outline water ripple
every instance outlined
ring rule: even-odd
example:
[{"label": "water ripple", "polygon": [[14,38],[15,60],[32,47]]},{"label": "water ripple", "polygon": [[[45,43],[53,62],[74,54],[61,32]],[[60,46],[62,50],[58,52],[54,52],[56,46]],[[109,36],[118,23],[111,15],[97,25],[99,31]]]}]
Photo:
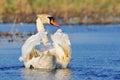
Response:
[{"label": "water ripple", "polygon": [[0,71],[13,70],[17,70],[24,67],[25,66],[11,66],[9,67],[0,67]]}]

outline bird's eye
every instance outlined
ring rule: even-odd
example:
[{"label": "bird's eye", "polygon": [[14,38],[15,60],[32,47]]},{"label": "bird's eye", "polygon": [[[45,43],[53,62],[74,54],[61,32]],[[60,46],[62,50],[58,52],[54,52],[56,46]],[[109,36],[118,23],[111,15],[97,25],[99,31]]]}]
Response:
[{"label": "bird's eye", "polygon": [[50,16],[48,17],[50,20],[54,20],[55,18]]}]

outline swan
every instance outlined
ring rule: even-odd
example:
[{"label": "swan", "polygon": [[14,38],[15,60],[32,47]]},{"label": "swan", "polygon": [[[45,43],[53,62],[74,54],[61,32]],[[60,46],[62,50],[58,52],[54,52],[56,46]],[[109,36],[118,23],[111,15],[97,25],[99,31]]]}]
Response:
[{"label": "swan", "polygon": [[[47,33],[49,32],[47,31],[46,31],[43,24],[50,24],[54,26],[59,27],[53,16],[46,14],[39,14],[38,16],[37,14],[36,25],[37,29],[37,33],[29,37],[25,42],[22,47],[22,54],[19,59],[19,60],[24,62],[25,68],[32,68],[37,69],[35,68],[46,69],[51,69],[62,68],[66,68],[70,62],[71,60],[71,44],[69,38],[67,34],[62,32],[63,31],[59,28],[58,29],[54,34]],[[37,50],[36,46],[40,46],[39,50],[38,48]]]}]

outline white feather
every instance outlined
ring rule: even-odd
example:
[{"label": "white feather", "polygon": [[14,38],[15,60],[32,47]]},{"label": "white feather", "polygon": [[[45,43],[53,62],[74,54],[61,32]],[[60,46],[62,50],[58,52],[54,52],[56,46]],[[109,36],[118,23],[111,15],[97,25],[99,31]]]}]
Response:
[{"label": "white feather", "polygon": [[29,54],[33,48],[37,45],[41,45],[39,44],[42,42],[42,38],[47,34],[45,31],[46,30],[41,30],[41,32],[36,33],[38,34],[33,35],[27,39],[23,46],[22,47],[22,56],[20,60],[24,60],[26,58],[27,54]]},{"label": "white feather", "polygon": [[[28,68],[32,65],[35,68],[42,68],[51,69],[58,68],[60,66],[62,68],[66,68],[70,61],[71,57],[71,50],[70,46],[71,46],[69,38],[67,34],[63,33],[61,29],[59,29],[52,35],[51,33],[50,36],[52,40],[51,43],[49,40],[48,38],[48,40],[49,42],[45,42],[48,44],[46,45],[44,45],[44,50],[42,51],[41,48],[39,52],[37,49],[34,48],[38,45],[39,46],[40,46],[42,42],[44,44],[43,38],[44,40],[47,36],[48,37],[47,34],[47,33],[44,29],[43,23],[48,23],[49,20],[45,20],[49,18],[48,17],[47,15],[39,15],[37,21],[36,19],[37,25],[37,27],[38,33],[37,33],[34,35],[33,35],[26,40],[22,47],[22,55],[19,59],[20,61],[24,61],[24,64],[26,68]],[[40,52],[41,50],[42,52]]]},{"label": "white feather", "polygon": [[63,33],[61,29],[58,29],[54,35],[52,35],[53,44],[55,48],[57,54],[61,59],[64,55],[65,57],[65,54],[62,48],[67,46],[68,44],[70,47],[70,41],[67,34]]}]

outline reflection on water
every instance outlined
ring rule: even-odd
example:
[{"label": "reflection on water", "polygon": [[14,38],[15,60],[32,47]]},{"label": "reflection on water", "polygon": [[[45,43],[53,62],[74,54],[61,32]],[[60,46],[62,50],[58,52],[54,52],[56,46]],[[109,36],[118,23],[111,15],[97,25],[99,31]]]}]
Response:
[{"label": "reflection on water", "polygon": [[23,76],[24,80],[70,80],[71,76],[71,70],[67,68],[68,69],[62,69],[52,70],[48,70],[34,69],[29,69],[23,68],[25,69],[21,69],[21,73],[25,76],[24,77]]}]

